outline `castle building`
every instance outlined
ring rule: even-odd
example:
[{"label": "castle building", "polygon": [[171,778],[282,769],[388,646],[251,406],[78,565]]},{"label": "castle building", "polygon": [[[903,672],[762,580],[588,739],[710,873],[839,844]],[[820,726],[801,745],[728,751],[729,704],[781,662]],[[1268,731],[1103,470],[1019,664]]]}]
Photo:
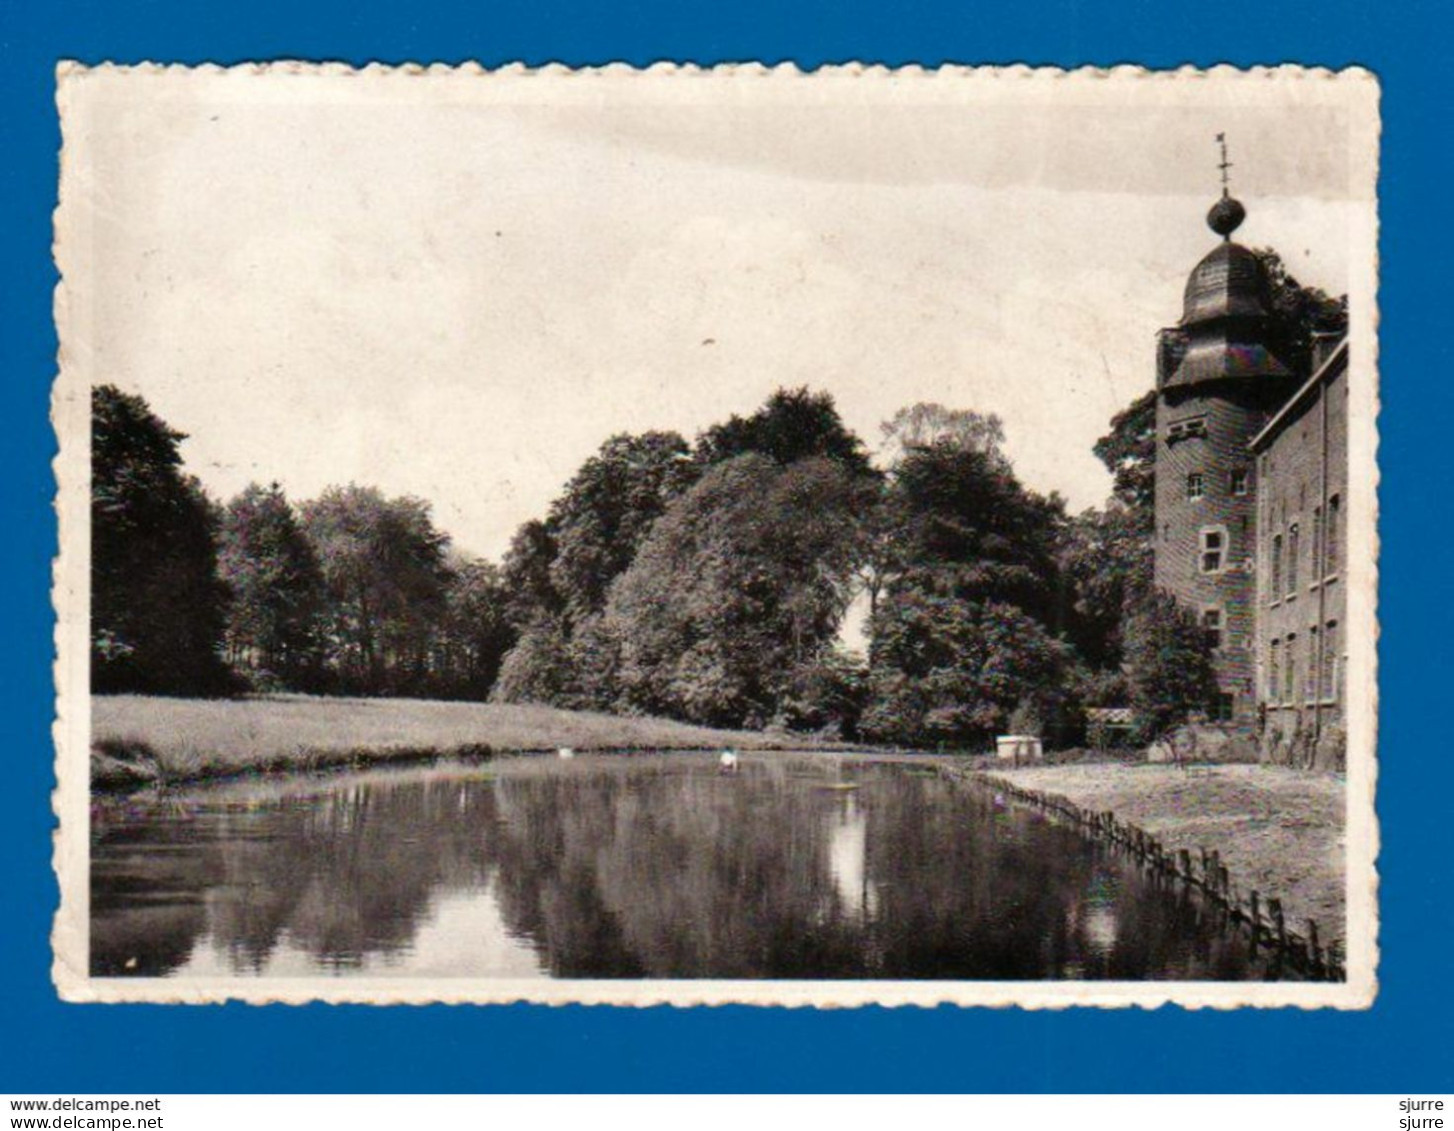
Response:
[{"label": "castle building", "polygon": [[1316,372],[1306,380],[1273,351],[1270,280],[1258,255],[1231,239],[1246,211],[1225,189],[1206,220],[1222,241],[1197,264],[1186,283],[1181,321],[1158,335],[1156,424],[1154,582],[1195,613],[1212,643],[1218,690],[1207,715],[1255,734],[1265,757],[1308,764],[1340,758],[1341,710],[1338,706],[1342,611],[1336,573],[1342,505],[1346,492],[1346,344],[1318,342]]},{"label": "castle building", "polygon": [[1258,582],[1254,620],[1260,684],[1260,737],[1264,756],[1277,762],[1340,769],[1345,757],[1344,676],[1346,661],[1346,506],[1348,475],[1347,339],[1330,335],[1314,343],[1312,375],[1250,442],[1258,477]]}]

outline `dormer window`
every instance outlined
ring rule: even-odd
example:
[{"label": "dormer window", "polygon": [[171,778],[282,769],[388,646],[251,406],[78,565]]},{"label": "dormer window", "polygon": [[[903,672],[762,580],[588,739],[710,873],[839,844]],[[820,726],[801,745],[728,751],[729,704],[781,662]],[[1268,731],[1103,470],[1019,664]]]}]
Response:
[{"label": "dormer window", "polygon": [[1234,469],[1230,474],[1229,488],[1232,496],[1247,496],[1249,488],[1249,478],[1247,469]]},{"label": "dormer window", "polygon": [[1204,496],[1205,490],[1204,477],[1199,471],[1187,474],[1186,485],[1186,495],[1188,500],[1201,500]]},{"label": "dormer window", "polygon": [[1169,446],[1183,440],[1207,436],[1205,415],[1199,415],[1171,422],[1167,428],[1166,440]]}]

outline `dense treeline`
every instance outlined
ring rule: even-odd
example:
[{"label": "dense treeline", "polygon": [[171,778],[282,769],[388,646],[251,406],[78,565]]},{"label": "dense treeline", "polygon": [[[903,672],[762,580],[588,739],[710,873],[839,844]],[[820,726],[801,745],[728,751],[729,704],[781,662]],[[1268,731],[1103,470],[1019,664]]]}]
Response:
[{"label": "dense treeline", "polygon": [[[204,695],[248,690],[476,698],[666,716],[703,724],[812,730],[912,746],[975,747],[1005,730],[1079,742],[1087,706],[1132,705],[1146,740],[1182,722],[1214,692],[1209,646],[1192,614],[1152,588],[1155,392],[1147,392],[1118,414],[1093,450],[1114,477],[1108,504],[1071,517],[1060,498],[1031,492],[1014,475],[997,417],[930,404],[909,405],[883,425],[877,461],[846,427],[827,393],[779,389],[757,412],[710,427],[691,442],[671,431],[612,436],[581,466],[543,517],[522,524],[500,566],[455,551],[423,501],[349,483],[296,503],[277,486],[252,485],[222,507],[182,471],[181,440],[141,399],[106,385],[93,391],[92,673],[95,690]],[[1271,282],[1278,348],[1304,368],[1312,331],[1346,328],[1346,302],[1300,286],[1272,252],[1260,252]],[[866,606],[867,656],[844,650],[840,633],[853,605]]]},{"label": "dense treeline", "polygon": [[[295,503],[277,486],[251,485],[223,506],[211,504],[181,471],[180,436],[138,399],[104,386],[95,391],[96,543],[93,668],[95,689],[205,694],[246,690],[484,698],[667,716],[705,724],[820,730],[909,745],[970,745],[1010,726],[1071,735],[1081,704],[1125,696],[1120,610],[1138,567],[1135,523],[1113,511],[1070,519],[1061,500],[1032,493],[1015,478],[996,418],[934,405],[912,405],[883,426],[880,464],[842,423],[830,396],[801,389],[776,392],[756,413],[709,428],[693,442],[667,431],[613,436],[582,466],[542,518],[522,525],[500,567],[455,552],[423,501],[350,484]],[[854,601],[867,604],[868,655],[847,652],[838,637]],[[1129,463],[1118,448],[1107,462]]]},{"label": "dense treeline", "polygon": [[93,390],[92,605],[92,685],[95,690],[201,695],[251,690],[485,698],[495,683],[502,657],[515,643],[499,571],[493,565],[452,551],[447,536],[435,528],[427,502],[354,485],[329,489],[316,499],[294,505],[277,485],[251,485],[223,507],[208,501],[195,480],[182,474],[179,444],[185,437],[158,419],[140,398],[105,385]]}]

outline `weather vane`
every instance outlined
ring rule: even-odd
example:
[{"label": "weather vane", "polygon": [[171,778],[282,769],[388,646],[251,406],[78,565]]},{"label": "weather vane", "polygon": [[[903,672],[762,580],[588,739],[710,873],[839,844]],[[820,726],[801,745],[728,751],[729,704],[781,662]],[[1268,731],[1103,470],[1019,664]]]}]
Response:
[{"label": "weather vane", "polygon": [[1216,140],[1220,147],[1221,160],[1218,166],[1221,172],[1222,191],[1224,196],[1229,196],[1229,170],[1233,164],[1228,160],[1226,138],[1225,132],[1223,132],[1216,135]]}]

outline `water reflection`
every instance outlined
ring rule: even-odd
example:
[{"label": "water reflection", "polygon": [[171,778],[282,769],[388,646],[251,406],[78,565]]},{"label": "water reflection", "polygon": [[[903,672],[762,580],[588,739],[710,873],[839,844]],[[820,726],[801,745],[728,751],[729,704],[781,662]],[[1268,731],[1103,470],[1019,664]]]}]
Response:
[{"label": "water reflection", "polygon": [[845,793],[842,807],[830,826],[828,852],[828,864],[843,916],[853,922],[860,923],[873,918],[877,908],[876,892],[869,882],[867,866],[868,823],[866,813],[860,808],[855,793]]},{"label": "water reflection", "polygon": [[450,768],[218,788],[96,812],[93,832],[91,965],[96,976],[229,974],[617,978],[1149,978],[1248,979],[1268,976],[1239,940],[1204,920],[1195,903],[1161,888],[1065,828],[961,785],[902,766],[820,758],[747,758],[735,774],[721,774],[709,758],[675,757],[500,761],[483,770]]}]

